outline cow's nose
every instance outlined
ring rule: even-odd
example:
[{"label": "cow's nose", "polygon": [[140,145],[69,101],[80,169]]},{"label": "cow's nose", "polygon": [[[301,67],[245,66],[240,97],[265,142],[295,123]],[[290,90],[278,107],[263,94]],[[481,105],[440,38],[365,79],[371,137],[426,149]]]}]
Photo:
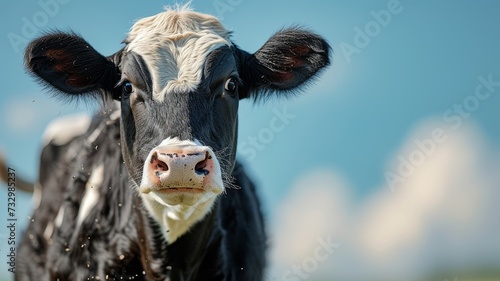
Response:
[{"label": "cow's nose", "polygon": [[180,189],[203,189],[205,178],[210,177],[214,167],[213,158],[211,154],[211,150],[207,147],[199,146],[166,146],[162,147],[158,147],[151,153],[146,161],[145,171],[150,180],[157,189],[169,189],[173,190]]}]

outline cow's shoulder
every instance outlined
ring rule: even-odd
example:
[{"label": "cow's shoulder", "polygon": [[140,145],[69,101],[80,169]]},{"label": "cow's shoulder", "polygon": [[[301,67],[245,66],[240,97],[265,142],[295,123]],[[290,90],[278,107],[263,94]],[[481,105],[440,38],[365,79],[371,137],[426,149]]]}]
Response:
[{"label": "cow's shoulder", "polygon": [[142,280],[142,266],[140,261],[137,228],[138,216],[140,216],[140,203],[135,192],[129,185],[128,175],[122,159],[120,145],[119,111],[112,109],[102,115],[102,111],[91,119],[83,117],[68,117],[54,121],[47,129],[40,162],[40,180],[38,187],[41,194],[40,204],[32,217],[19,251],[25,253],[19,255],[19,269],[24,275],[49,280],[61,279],[82,280],[107,277]]}]

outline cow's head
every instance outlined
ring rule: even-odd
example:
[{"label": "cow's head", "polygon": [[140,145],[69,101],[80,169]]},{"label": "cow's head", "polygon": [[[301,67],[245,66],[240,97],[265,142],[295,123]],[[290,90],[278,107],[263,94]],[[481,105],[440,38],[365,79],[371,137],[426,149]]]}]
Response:
[{"label": "cow's head", "polygon": [[154,16],[142,19],[133,25],[122,50],[109,57],[102,56],[83,39],[75,34],[58,32],[46,35],[33,41],[28,47],[25,56],[25,62],[29,70],[58,93],[71,96],[88,96],[101,97],[105,100],[115,99],[121,103],[121,147],[124,160],[130,175],[151,214],[163,226],[166,240],[173,242],[191,226],[209,212],[218,194],[222,193],[227,186],[235,160],[237,133],[237,115],[239,99],[250,98],[257,99],[275,94],[287,94],[303,85],[329,63],[329,46],[320,36],[299,28],[291,28],[277,32],[253,55],[239,49],[230,40],[230,34],[216,18],[184,9],[169,10]]}]

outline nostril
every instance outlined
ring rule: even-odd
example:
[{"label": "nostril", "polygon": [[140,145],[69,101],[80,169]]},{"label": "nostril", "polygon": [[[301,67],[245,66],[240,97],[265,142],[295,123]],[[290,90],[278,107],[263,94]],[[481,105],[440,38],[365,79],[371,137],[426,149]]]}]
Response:
[{"label": "nostril", "polygon": [[207,164],[206,161],[207,163],[206,159],[202,161],[200,161],[200,162],[196,164],[195,169],[195,171],[199,172],[204,170],[205,169]]},{"label": "nostril", "polygon": [[158,159],[158,156],[156,152],[152,155],[150,162],[154,168],[154,170],[158,172],[159,171],[168,171],[169,169],[168,165],[164,162]]},{"label": "nostril", "polygon": [[207,165],[208,159],[210,159],[209,154],[210,153],[206,152],[205,157],[205,159],[197,163],[195,167],[195,172],[199,175],[208,175],[209,173],[210,172],[206,169]]},{"label": "nostril", "polygon": [[168,169],[169,169],[167,164],[163,162],[158,160],[156,164],[156,170],[163,171],[168,171]]}]

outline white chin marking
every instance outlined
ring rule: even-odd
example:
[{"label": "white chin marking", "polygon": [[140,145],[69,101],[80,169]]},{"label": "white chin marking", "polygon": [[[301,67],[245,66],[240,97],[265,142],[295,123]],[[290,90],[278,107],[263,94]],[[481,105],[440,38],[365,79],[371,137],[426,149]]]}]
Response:
[{"label": "white chin marking", "polygon": [[[144,169],[143,176],[139,190],[145,206],[149,212],[161,226],[165,239],[170,243],[174,242],[197,222],[204,218],[211,210],[218,195],[222,193],[224,189],[219,163],[212,150],[208,149],[214,164],[208,180],[204,181],[204,185],[202,189],[196,189],[196,192],[184,189],[172,190],[158,189],[158,185],[154,186],[150,179],[148,178],[146,164]],[[159,148],[172,147],[176,148],[191,147],[201,147],[205,149],[198,140],[191,141],[187,140],[180,140],[177,138],[169,138],[164,140],[155,148],[150,153],[147,159],[150,159],[152,153]]]}]

